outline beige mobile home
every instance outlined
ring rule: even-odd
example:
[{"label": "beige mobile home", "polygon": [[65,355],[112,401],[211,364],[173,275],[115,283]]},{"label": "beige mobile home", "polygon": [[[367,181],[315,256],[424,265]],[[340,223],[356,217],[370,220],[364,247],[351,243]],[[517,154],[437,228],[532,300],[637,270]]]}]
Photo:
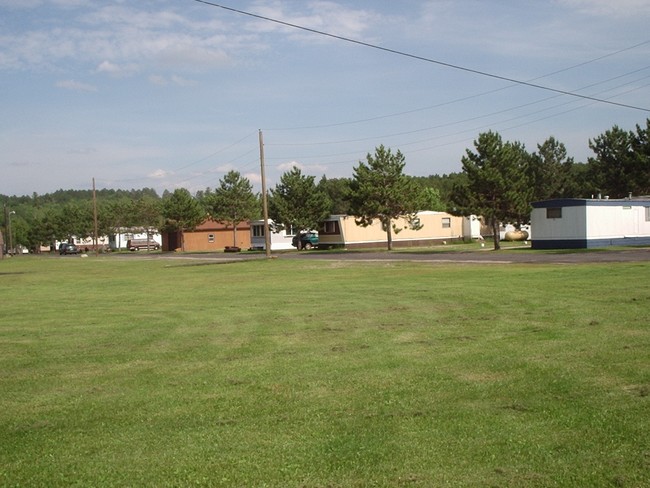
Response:
[{"label": "beige mobile home", "polygon": [[[417,214],[418,222],[422,227],[418,230],[413,229],[404,218],[393,221],[401,231],[397,233],[393,232],[393,247],[409,247],[433,245],[454,240],[463,240],[463,218],[450,215],[444,212],[422,211]],[[379,221],[375,221],[372,225],[365,227],[358,225],[353,216],[343,215],[333,215],[325,221],[319,230],[319,248],[341,247],[346,248],[359,248],[382,247],[386,244],[386,232]]]}]

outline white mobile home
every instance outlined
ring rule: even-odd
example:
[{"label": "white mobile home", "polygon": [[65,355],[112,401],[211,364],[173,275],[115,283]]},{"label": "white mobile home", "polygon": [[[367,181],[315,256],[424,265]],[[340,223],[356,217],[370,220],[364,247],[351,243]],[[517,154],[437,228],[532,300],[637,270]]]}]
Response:
[{"label": "white mobile home", "polygon": [[[45,248],[49,251],[55,251],[59,250],[61,244],[65,242],[69,242],[76,245],[79,249],[80,252],[90,252],[95,250],[94,237],[79,238],[73,235],[70,239],[63,241],[55,240],[53,246],[52,245],[46,248],[44,247],[39,248],[42,252]],[[109,246],[109,240],[108,236],[98,236],[97,247],[100,250],[106,250]]]},{"label": "white mobile home", "polygon": [[482,223],[480,217],[475,215],[471,215],[463,218],[463,235],[464,239],[468,241],[476,239],[482,239],[482,232],[481,234]]},{"label": "white mobile home", "polygon": [[650,197],[642,198],[614,199],[559,199],[536,202],[532,203],[531,226],[534,230],[532,241],[532,249],[541,249],[596,248],[617,245],[650,245]]},{"label": "white mobile home", "polygon": [[154,242],[160,246],[162,242],[162,235],[156,230],[150,230],[148,235],[147,229],[137,228],[120,228],[116,234],[113,234],[108,237],[108,242],[110,249],[115,251],[122,249],[122,250],[127,249],[127,242],[132,239],[149,239],[150,242]]},{"label": "white mobile home", "polygon": [[[282,250],[297,249],[292,245],[292,241],[295,235],[290,229],[285,229],[278,231],[273,231],[273,222],[269,220],[271,250]],[[254,221],[251,221],[251,249],[258,250],[265,250],[266,246],[265,237],[264,220],[258,220]]]}]

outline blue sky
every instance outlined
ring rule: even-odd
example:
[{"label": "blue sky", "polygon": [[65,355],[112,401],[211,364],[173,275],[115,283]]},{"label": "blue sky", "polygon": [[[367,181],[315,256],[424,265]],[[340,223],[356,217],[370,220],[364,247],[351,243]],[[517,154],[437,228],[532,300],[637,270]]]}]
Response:
[{"label": "blue sky", "polygon": [[522,141],[530,152],[551,135],[565,143],[571,156],[581,162],[591,155],[587,142],[615,125],[631,130],[650,116],[650,0],[492,0],[215,1],[222,5],[441,62],[647,109],[638,110],[582,99],[512,83],[299,30],[189,0],[0,0],[0,194],[16,195],[91,188],[93,177],[98,188],[155,188],[158,192],[183,187],[193,192],[218,185],[225,172],[235,168],[260,188],[258,129],[263,131],[269,188],[294,164],[316,178],[351,176],[353,167],[380,143],[406,155],[406,173],[421,176],[461,171],[461,158],[481,131],[496,130],[507,140]]}]

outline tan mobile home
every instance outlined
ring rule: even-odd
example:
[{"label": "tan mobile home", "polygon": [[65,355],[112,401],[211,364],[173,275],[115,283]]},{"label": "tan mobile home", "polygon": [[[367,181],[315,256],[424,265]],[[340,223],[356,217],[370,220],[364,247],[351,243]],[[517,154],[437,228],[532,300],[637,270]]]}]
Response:
[{"label": "tan mobile home", "polygon": [[[409,247],[434,245],[463,239],[463,218],[454,216],[444,212],[422,211],[417,214],[418,223],[422,226],[419,230],[414,230],[404,218],[395,220],[394,223],[400,231],[396,233],[393,230],[393,247]],[[360,248],[383,247],[387,239],[386,232],[379,221],[374,221],[372,225],[366,227],[356,224],[354,216],[342,215],[333,215],[324,222],[319,230],[319,248],[341,247],[346,248]]]}]

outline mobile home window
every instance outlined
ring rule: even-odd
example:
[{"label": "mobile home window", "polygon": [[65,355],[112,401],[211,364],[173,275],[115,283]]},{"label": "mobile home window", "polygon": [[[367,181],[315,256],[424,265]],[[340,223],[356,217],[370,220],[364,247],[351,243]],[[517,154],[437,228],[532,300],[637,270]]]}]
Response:
[{"label": "mobile home window", "polygon": [[556,208],[547,208],[546,211],[546,218],[549,219],[558,219],[562,218],[562,209],[563,208],[560,207]]},{"label": "mobile home window", "polygon": [[340,234],[339,222],[337,221],[325,221],[322,226],[320,231],[324,234]]},{"label": "mobile home window", "polygon": [[443,217],[442,220],[442,228],[450,228],[451,226],[451,218],[449,217]]},{"label": "mobile home window", "polygon": [[253,235],[253,237],[264,237],[264,226],[262,225],[253,225],[252,229]]},{"label": "mobile home window", "polygon": [[650,222],[650,206],[646,207],[645,208],[645,220],[648,222]]},{"label": "mobile home window", "polygon": [[215,235],[213,234],[208,234],[208,241],[209,243],[213,243],[215,240]]}]

